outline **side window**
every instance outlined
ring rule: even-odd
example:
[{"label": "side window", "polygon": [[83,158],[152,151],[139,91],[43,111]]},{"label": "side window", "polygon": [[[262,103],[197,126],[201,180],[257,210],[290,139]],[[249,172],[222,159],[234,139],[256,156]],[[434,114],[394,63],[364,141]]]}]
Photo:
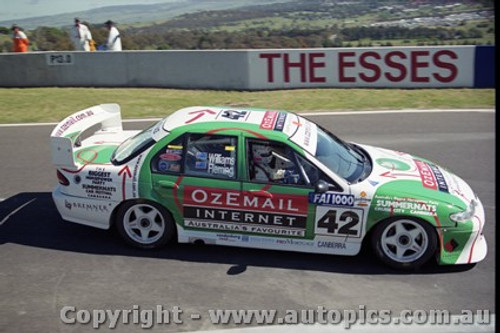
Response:
[{"label": "side window", "polygon": [[184,159],[183,151],[184,153],[184,136],[180,136],[167,145],[167,146],[155,155],[152,160],[151,167],[152,171],[158,173],[175,174],[183,172],[182,168]]},{"label": "side window", "polygon": [[247,140],[247,152],[249,164],[249,178],[251,182],[258,182],[276,184],[307,185],[306,181],[302,175],[295,158],[295,154],[291,148],[281,143],[271,141],[251,140]]},{"label": "side window", "polygon": [[232,179],[236,179],[237,161],[236,162],[237,150],[237,137],[218,135],[190,134],[188,137],[186,146],[185,175],[190,176],[197,176],[213,178]]},{"label": "side window", "polygon": [[305,179],[306,183],[310,184],[311,186],[315,186],[319,180],[322,180],[329,184],[332,190],[338,190],[341,188],[327,176],[324,173],[311,163],[300,155],[296,154],[297,161],[300,167]]},{"label": "side window", "polygon": [[315,185],[321,177],[320,175],[321,171],[319,170],[307,160],[297,154],[296,155],[297,161],[302,172],[303,172],[306,183]]}]

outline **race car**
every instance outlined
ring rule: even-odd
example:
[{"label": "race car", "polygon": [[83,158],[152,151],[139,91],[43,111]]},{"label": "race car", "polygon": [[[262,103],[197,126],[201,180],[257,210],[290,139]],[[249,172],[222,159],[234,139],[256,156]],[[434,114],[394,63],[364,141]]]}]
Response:
[{"label": "race car", "polygon": [[487,255],[487,244],[483,232],[485,217],[481,202],[466,182],[433,162],[405,153],[344,141],[317,124],[299,115],[286,111],[197,106],[180,109],[142,131],[123,130],[120,107],[116,104],[101,104],[77,112],[60,122],[51,133],[52,158],[57,170],[58,185],[52,195],[57,209],[64,220],[103,229],[115,227],[126,242],[142,249],[158,248],[170,242],[215,244],[231,246],[342,255],[357,255],[365,241],[370,242],[374,252],[381,261],[395,268],[416,269],[433,258],[440,264],[469,264],[481,261]]}]

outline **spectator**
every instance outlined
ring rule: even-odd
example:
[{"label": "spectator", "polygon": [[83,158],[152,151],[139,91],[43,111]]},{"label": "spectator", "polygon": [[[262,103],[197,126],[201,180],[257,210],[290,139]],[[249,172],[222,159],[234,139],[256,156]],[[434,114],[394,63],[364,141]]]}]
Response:
[{"label": "spectator", "polygon": [[90,51],[90,47],[89,43],[92,39],[91,33],[89,29],[86,25],[82,24],[78,18],[74,19],[75,24],[72,29],[72,40],[76,51]]},{"label": "spectator", "polygon": [[105,24],[109,31],[109,34],[107,44],[107,50],[110,51],[121,51],[122,47],[120,35],[118,29],[114,26],[114,22],[110,20],[108,20]]},{"label": "spectator", "polygon": [[28,50],[29,41],[26,35],[22,30],[21,32],[21,28],[16,25],[13,25],[11,29],[13,32],[13,51],[16,52],[27,52]]}]

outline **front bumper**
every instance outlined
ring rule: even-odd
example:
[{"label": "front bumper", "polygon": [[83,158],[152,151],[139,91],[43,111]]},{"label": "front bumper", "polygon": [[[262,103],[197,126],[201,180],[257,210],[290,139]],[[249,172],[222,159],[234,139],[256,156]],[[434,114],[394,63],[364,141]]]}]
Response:
[{"label": "front bumper", "polygon": [[473,227],[458,226],[454,228],[446,228],[442,230],[442,245],[439,263],[442,264],[467,264],[476,263],[483,260],[487,254],[487,243],[483,233],[485,221],[484,209],[481,202],[479,200],[476,209],[476,213],[470,222]]},{"label": "front bumper", "polygon": [[109,229],[111,224],[111,219],[112,213],[119,203],[117,202],[109,201],[70,196],[61,192],[61,186],[59,185],[52,193],[52,197],[57,209],[64,220],[101,229]]}]

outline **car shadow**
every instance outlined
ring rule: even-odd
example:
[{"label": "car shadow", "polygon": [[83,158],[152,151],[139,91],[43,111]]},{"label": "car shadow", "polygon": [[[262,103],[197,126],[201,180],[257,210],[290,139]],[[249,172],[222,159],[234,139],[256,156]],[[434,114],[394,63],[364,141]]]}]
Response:
[{"label": "car shadow", "polygon": [[109,231],[97,229],[63,221],[56,209],[49,192],[40,193],[20,193],[0,202],[0,244],[12,243],[16,244],[55,250],[102,255],[113,255],[197,262],[219,263],[232,265],[227,272],[228,275],[244,274],[248,266],[279,268],[349,274],[424,274],[449,273],[470,270],[474,265],[440,266],[433,262],[428,263],[417,271],[398,271],[382,265],[375,257],[368,246],[364,246],[361,252],[356,256],[340,256],[254,249],[221,246],[186,244],[172,244],[158,250],[140,250],[124,244],[114,230]]}]

